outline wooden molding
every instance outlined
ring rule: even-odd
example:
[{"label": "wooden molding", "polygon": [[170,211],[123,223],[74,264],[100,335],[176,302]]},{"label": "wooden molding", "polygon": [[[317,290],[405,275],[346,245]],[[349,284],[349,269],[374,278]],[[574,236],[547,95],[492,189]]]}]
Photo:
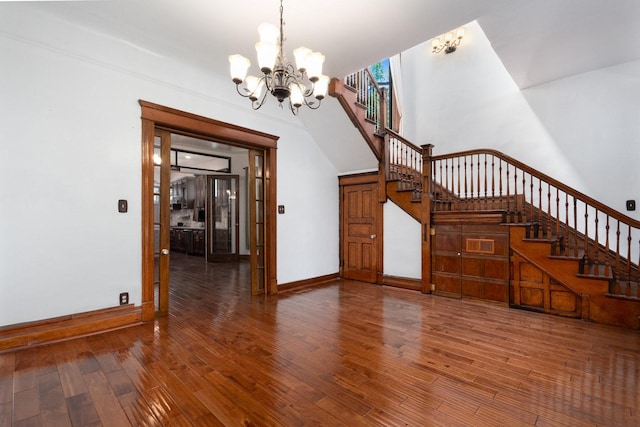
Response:
[{"label": "wooden molding", "polygon": [[418,279],[402,277],[386,275],[382,275],[382,285],[383,285],[401,288],[413,290],[420,291],[422,287],[422,280]]},{"label": "wooden molding", "polygon": [[321,276],[304,280],[291,282],[279,285],[278,288],[278,293],[294,291],[306,288],[325,284],[340,278],[339,273],[335,273],[327,275]]},{"label": "wooden molding", "polygon": [[142,324],[142,308],[131,305],[127,305],[80,313],[54,318],[8,326],[0,328],[0,352],[15,350],[94,334],[136,325]]},{"label": "wooden molding", "polygon": [[378,183],[378,171],[372,171],[370,172],[365,172],[354,174],[344,175],[338,176],[339,182],[339,186],[352,185],[363,184]]}]

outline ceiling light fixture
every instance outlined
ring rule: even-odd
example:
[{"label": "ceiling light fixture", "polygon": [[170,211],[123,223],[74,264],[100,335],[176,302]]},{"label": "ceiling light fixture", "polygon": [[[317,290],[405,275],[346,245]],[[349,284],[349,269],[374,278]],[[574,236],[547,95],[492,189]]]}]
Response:
[{"label": "ceiling light fixture", "polygon": [[[312,109],[317,109],[328,90],[329,76],[322,75],[322,65],[325,58],[322,54],[303,47],[293,50],[296,66],[286,60],[283,50],[283,43],[284,39],[283,30],[283,8],[281,0],[280,5],[280,21],[279,38],[277,28],[270,24],[262,24],[257,28],[261,40],[255,44],[260,71],[264,74],[260,77],[246,76],[250,63],[249,59],[237,54],[229,56],[231,77],[239,94],[250,99],[254,110],[258,109],[265,103],[267,91],[276,97],[281,107],[284,100],[289,98],[289,106],[293,114],[297,115],[299,106],[305,105]],[[241,90],[240,86],[246,79],[246,85]]]},{"label": "ceiling light fixture", "polygon": [[444,50],[446,55],[447,54],[454,52],[460,44],[462,39],[464,35],[464,26],[437,37],[432,40],[432,53],[438,53]]}]

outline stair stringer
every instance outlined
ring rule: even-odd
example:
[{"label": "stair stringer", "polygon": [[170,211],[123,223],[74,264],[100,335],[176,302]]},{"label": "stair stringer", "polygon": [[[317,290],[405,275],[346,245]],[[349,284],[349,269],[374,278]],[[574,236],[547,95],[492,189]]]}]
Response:
[{"label": "stair stringer", "polygon": [[398,191],[397,186],[397,182],[393,181],[386,181],[386,193],[387,197],[418,222],[421,222],[422,208],[422,203],[413,199],[411,191]]},{"label": "stair stringer", "polygon": [[330,83],[329,88],[329,95],[336,98],[354,125],[359,131],[377,159],[381,161],[384,155],[384,138],[376,133],[376,125],[366,119],[366,111],[361,105],[356,102],[357,97],[355,92],[348,87],[339,79],[333,78]]},{"label": "stair stringer", "polygon": [[609,280],[597,278],[588,278],[578,275],[578,263],[574,260],[549,256],[551,243],[543,241],[531,241],[525,239],[525,227],[513,226],[510,233],[510,247],[511,251],[510,264],[511,275],[510,282],[510,306],[553,314],[580,318],[590,321],[640,330],[640,302],[608,298]]}]

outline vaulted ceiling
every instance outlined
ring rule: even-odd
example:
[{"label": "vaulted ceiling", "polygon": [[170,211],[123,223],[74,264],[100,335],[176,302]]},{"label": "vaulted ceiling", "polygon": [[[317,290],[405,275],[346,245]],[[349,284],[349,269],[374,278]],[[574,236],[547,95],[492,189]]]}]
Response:
[{"label": "vaulted ceiling", "polygon": [[[394,0],[284,0],[285,38],[285,52],[290,56],[293,48],[303,45],[326,55],[325,73],[333,77],[341,77],[471,21],[477,20],[506,68],[521,89],[575,74],[640,59],[640,0]],[[162,57],[171,57],[211,69],[213,73],[228,74],[227,55],[238,52],[254,61],[257,36],[256,28],[261,22],[279,23],[279,0],[109,0],[105,1],[46,2],[38,5],[71,24],[88,28],[92,31]]]}]

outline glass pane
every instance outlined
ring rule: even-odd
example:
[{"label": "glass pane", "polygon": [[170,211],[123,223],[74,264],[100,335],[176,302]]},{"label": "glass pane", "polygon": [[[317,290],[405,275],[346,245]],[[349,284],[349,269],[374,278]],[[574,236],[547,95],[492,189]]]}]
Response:
[{"label": "glass pane", "polygon": [[258,179],[255,181],[256,185],[256,200],[264,200],[263,184],[263,180],[259,179]]},{"label": "glass pane", "polygon": [[155,254],[154,257],[154,283],[158,283],[159,281],[159,254]]},{"label": "glass pane", "polygon": [[237,222],[236,218],[237,214],[237,202],[238,204],[236,189],[237,185],[236,178],[231,178],[230,183],[231,192],[230,195],[230,253],[236,253],[236,244]]},{"label": "glass pane", "polygon": [[263,202],[261,201],[256,201],[256,222],[259,223],[264,223],[264,215]]},{"label": "glass pane", "polygon": [[226,254],[235,253],[236,247],[235,239],[236,231],[236,212],[237,210],[236,177],[212,177],[211,185],[212,189],[211,199],[210,238],[210,253]]},{"label": "glass pane", "polygon": [[256,178],[262,178],[263,176],[263,157],[261,156],[255,156],[255,174]]},{"label": "glass pane", "polygon": [[[154,224],[154,253],[157,254],[160,252],[160,225],[158,224]],[[157,207],[160,205],[154,205]]]},{"label": "glass pane", "polygon": [[259,247],[264,245],[264,225],[261,223],[257,223],[256,226],[256,243]]},{"label": "glass pane", "polygon": [[259,269],[264,268],[264,251],[262,246],[258,246],[256,249],[257,255],[257,266]]},{"label": "glass pane", "polygon": [[155,223],[159,223],[160,221],[160,207],[159,200],[156,203],[155,201],[156,197],[160,198],[158,197],[160,196],[154,196],[154,217],[153,222]]}]

